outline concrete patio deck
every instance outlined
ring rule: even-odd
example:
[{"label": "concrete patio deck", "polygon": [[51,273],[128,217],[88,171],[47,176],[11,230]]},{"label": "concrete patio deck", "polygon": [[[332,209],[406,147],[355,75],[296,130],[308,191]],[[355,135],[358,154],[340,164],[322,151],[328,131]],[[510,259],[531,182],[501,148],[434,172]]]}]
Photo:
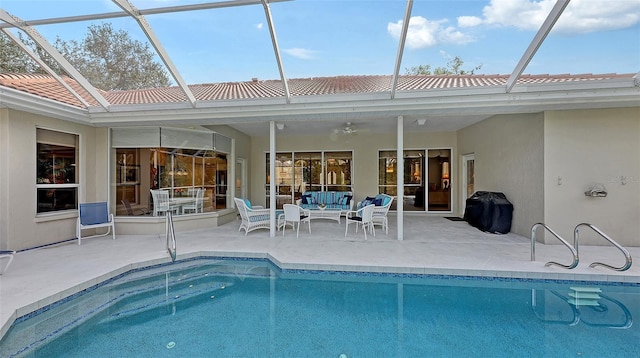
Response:
[{"label": "concrete patio deck", "polygon": [[[640,247],[629,247],[635,265],[623,273],[599,267],[589,268],[589,264],[597,260],[620,267],[624,262],[624,256],[613,246],[580,246],[580,264],[573,270],[545,266],[546,261],[571,262],[571,254],[564,246],[536,244],[536,262],[530,261],[531,239],[516,234],[496,235],[482,232],[462,221],[451,221],[441,217],[404,216],[404,241],[396,240],[396,217],[390,214],[390,230],[388,236],[379,230],[365,242],[362,230],[356,235],[351,224],[349,234],[344,237],[344,220],[339,224],[334,221],[313,220],[311,235],[305,226],[301,227],[299,239],[289,228],[284,237],[280,231],[272,238],[267,230],[256,230],[246,236],[238,231],[240,220],[212,229],[176,233],[178,259],[202,256],[221,256],[267,258],[283,269],[301,269],[455,275],[623,282],[640,284]],[[16,318],[131,269],[157,263],[170,262],[165,246],[165,236],[157,235],[118,235],[115,241],[107,237],[86,240],[80,246],[74,241],[18,253],[9,269],[0,278],[0,337],[4,335]]]}]

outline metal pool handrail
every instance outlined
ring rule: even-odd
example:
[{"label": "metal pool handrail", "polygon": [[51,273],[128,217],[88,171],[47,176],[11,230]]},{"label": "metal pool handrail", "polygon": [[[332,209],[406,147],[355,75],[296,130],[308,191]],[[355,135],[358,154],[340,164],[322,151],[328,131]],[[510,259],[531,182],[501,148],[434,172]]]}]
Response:
[{"label": "metal pool handrail", "polygon": [[632,258],[628,250],[620,245],[599,229],[591,224],[587,223],[581,223],[576,226],[574,230],[574,247],[578,250],[579,236],[579,229],[582,225],[588,227],[608,241],[617,248],[624,254],[626,261],[625,265],[618,267],[612,266],[604,263],[598,262],[593,262],[588,267],[603,266],[613,270],[620,271],[624,271],[630,268],[632,264]]},{"label": "metal pool handrail", "polygon": [[572,269],[576,267],[579,262],[579,258],[577,248],[572,247],[568,242],[561,237],[544,223],[537,223],[532,226],[531,231],[531,261],[535,261],[535,239],[536,229],[541,226],[542,227],[549,232],[565,245],[571,252],[573,256],[573,262],[569,265],[565,265],[557,262],[551,261],[546,263],[545,266],[556,265],[568,269]]},{"label": "metal pool handrail", "polygon": [[166,211],[166,247],[169,255],[174,263],[176,259],[176,242],[174,228],[173,224],[171,211]]}]

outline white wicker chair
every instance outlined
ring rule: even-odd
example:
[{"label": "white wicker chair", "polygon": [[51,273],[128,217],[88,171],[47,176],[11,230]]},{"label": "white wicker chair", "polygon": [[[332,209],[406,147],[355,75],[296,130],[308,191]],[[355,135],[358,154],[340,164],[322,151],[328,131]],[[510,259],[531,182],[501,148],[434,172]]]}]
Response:
[{"label": "white wicker chair", "polygon": [[283,237],[286,230],[287,225],[291,225],[294,231],[296,229],[296,237],[299,237],[299,230],[301,222],[306,222],[309,226],[309,233],[311,233],[310,218],[305,210],[301,207],[297,205],[289,204],[283,204],[284,213],[280,215],[278,222],[278,228],[282,227]]},{"label": "white wicker chair", "polygon": [[245,230],[245,235],[254,230],[259,229],[270,229],[270,209],[265,209],[260,206],[256,206],[248,207],[244,200],[239,198],[234,198],[235,204],[241,217],[242,221],[238,231]]},{"label": "white wicker chair", "polygon": [[394,197],[390,196],[386,194],[380,194],[378,195],[384,198],[387,198],[387,204],[380,206],[375,206],[373,213],[373,225],[379,225],[383,228],[388,236],[388,222],[387,215],[391,205]]},{"label": "white wicker chair", "polygon": [[349,211],[346,216],[345,238],[347,236],[349,224],[354,222],[356,225],[356,234],[359,226],[362,226],[364,233],[365,240],[367,240],[367,229],[375,236],[375,229],[373,223],[373,212],[375,205],[371,204],[354,211]]}]

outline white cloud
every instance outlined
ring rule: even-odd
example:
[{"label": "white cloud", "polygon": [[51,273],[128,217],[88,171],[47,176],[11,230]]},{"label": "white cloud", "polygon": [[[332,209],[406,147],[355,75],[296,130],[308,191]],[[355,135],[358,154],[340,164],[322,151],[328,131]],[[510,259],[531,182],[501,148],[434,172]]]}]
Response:
[{"label": "white cloud", "polygon": [[299,48],[292,48],[288,49],[284,49],[283,51],[288,54],[294,57],[301,59],[305,59],[305,60],[314,58],[313,53],[314,55],[315,51],[307,49]]},{"label": "white cloud", "polygon": [[256,29],[261,30],[263,27],[264,26],[263,23],[259,23],[257,24],[256,25]]},{"label": "white cloud", "polygon": [[477,26],[483,23],[483,19],[475,16],[461,16],[457,18],[458,24],[458,26],[463,28],[468,27],[472,27]]},{"label": "white cloud", "polygon": [[[611,2],[611,0],[573,0],[569,4],[554,27],[554,31],[567,34],[577,34],[619,29],[631,27],[640,23],[640,0],[628,0]],[[556,0],[491,0],[489,4],[482,9],[483,17],[469,16],[462,16],[458,18],[458,26],[463,27],[469,27],[484,24],[517,28],[521,30],[538,30],[555,4]]]},{"label": "white cloud", "polygon": [[[444,25],[449,21],[445,19],[436,21],[430,21],[423,17],[419,16],[410,17],[409,25],[407,33],[406,42],[407,47],[416,49],[434,46],[438,44],[447,43],[465,44],[474,41],[472,37],[459,31],[454,27]],[[400,20],[395,23],[388,23],[387,30],[390,35],[397,39],[400,37],[404,21]]]}]

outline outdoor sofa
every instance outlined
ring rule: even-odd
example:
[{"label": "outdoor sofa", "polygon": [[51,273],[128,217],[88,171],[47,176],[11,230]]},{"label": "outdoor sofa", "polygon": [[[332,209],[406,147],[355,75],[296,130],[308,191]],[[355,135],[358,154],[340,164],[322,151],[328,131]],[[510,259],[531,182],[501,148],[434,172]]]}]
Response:
[{"label": "outdoor sofa", "polygon": [[339,209],[344,212],[352,210],[354,205],[353,193],[349,191],[310,191],[302,194],[301,199],[298,199],[296,203],[304,209],[310,209],[312,210],[319,209],[321,204],[325,205],[325,209]]}]

